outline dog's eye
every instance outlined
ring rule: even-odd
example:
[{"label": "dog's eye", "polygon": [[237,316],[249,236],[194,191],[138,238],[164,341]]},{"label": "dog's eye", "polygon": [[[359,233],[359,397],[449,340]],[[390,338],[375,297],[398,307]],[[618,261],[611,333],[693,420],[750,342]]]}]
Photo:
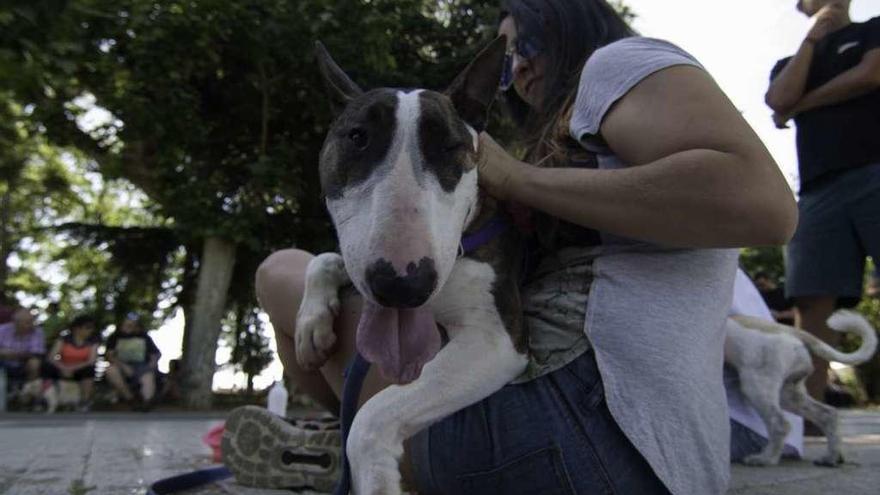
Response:
[{"label": "dog's eye", "polygon": [[351,130],[348,134],[348,138],[357,149],[362,150],[366,149],[369,143],[369,139],[366,132],[363,129],[357,128]]}]

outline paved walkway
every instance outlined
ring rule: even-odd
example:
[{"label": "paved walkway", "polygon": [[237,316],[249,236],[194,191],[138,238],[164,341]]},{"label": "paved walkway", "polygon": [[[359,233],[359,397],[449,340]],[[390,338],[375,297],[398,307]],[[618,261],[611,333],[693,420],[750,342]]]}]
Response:
[{"label": "paved walkway", "polygon": [[[211,465],[208,450],[201,442],[201,436],[224,417],[220,414],[92,414],[60,414],[53,416],[13,414],[0,415],[0,495],[143,495],[150,483],[158,479]],[[819,468],[806,461],[786,462],[775,468],[747,468],[734,465],[732,485],[728,495],[860,495],[880,493],[880,411],[846,411],[843,417],[842,432],[845,437],[846,464],[840,469]],[[200,491],[198,495],[216,494],[245,495],[277,495],[289,492],[248,489],[225,483]],[[817,439],[808,443],[808,457],[817,458],[824,448],[824,442]]]}]

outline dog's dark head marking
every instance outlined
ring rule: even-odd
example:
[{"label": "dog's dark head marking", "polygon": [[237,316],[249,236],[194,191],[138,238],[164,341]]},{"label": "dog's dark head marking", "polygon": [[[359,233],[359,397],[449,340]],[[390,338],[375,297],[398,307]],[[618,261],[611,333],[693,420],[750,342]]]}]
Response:
[{"label": "dog's dark head marking", "polygon": [[397,126],[396,112],[398,99],[393,89],[375,89],[351,101],[334,122],[329,131],[322,150],[320,176],[322,188],[326,197],[333,199],[339,198],[346,187],[355,185],[367,179],[386,158],[390,150]]},{"label": "dog's dark head marking", "polygon": [[505,48],[505,38],[498,38],[479,54],[444,92],[384,88],[363,92],[340,68],[320,44],[316,48],[319,68],[331,95],[336,114],[320,155],[320,179],[327,206],[334,221],[347,270],[358,289],[379,304],[397,307],[413,307],[425,304],[439,291],[452,271],[458,252],[463,227],[471,221],[478,208],[477,162],[478,132],[484,128],[499,82]]},{"label": "dog's dark head marking", "polygon": [[472,168],[475,162],[468,157],[475,153],[474,138],[456,112],[449,98],[438,93],[426,91],[419,94],[421,111],[419,117],[418,130],[419,148],[424,160],[424,168],[435,176],[445,192],[452,192],[466,169]]}]

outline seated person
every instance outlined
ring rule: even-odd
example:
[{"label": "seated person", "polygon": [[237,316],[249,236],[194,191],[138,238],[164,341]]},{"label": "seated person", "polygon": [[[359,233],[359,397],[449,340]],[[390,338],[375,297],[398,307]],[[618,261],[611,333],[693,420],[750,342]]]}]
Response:
[{"label": "seated person", "polygon": [[[749,455],[758,453],[766,446],[768,433],[764,422],[740,391],[737,373],[733,367],[724,365],[724,382],[728,400],[731,428],[731,462],[740,462]],[[774,321],[773,315],[756,287],[742,269],[738,269],[734,285],[733,299],[730,310],[730,315],[746,315]],[[803,453],[803,418],[784,410],[785,418],[792,427],[786,438],[783,453],[783,458],[800,458]]]},{"label": "seated person", "polygon": [[92,397],[95,372],[95,368],[100,340],[95,333],[95,321],[92,316],[82,315],[75,318],[69,325],[69,331],[63,332],[55,342],[47,357],[43,370],[44,378],[56,380],[66,379],[78,382],[80,389],[80,407],[87,407]]},{"label": "seated person", "polygon": [[139,388],[140,394],[139,400],[148,408],[156,392],[156,373],[158,361],[161,353],[156,345],[146,332],[139,321],[138,315],[131,312],[122,323],[117,331],[108,338],[106,345],[106,357],[110,365],[106,372],[107,379],[125,401],[131,401],[136,398],[132,388]]},{"label": "seated person", "polygon": [[14,312],[12,322],[0,324],[0,367],[5,369],[10,379],[14,380],[31,381],[39,378],[40,364],[45,351],[45,344],[42,329],[35,325],[35,317],[29,309],[23,308],[17,308]]}]

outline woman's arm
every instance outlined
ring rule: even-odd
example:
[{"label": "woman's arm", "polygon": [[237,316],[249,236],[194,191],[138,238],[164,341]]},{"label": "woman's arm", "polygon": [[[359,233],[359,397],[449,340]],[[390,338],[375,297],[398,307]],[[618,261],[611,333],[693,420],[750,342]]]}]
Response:
[{"label": "woman's arm", "polygon": [[517,161],[505,153],[486,135],[482,139],[484,155],[480,170],[481,183],[497,196],[511,199],[574,223],[609,233],[666,245],[694,247],[727,247],[783,244],[793,235],[797,220],[797,212],[793,196],[776,164],[758,137],[712,79],[702,70],[689,66],[675,66],[657,72],[642,80],[610,109],[603,120],[600,131],[611,150],[632,167],[612,170],[561,168],[538,168]]}]

